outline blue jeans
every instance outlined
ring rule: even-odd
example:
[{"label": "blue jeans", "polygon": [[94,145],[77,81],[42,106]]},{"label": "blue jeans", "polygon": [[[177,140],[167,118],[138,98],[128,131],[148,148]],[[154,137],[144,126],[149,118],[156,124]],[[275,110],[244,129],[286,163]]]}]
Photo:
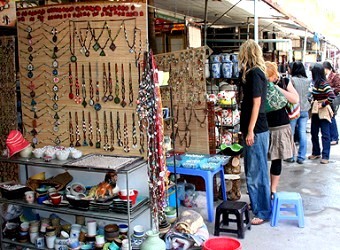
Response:
[{"label": "blue jeans", "polygon": [[331,122],[331,132],[330,130],[331,141],[337,141],[339,140],[339,136],[337,128],[337,124],[336,121],[335,116],[333,116]]},{"label": "blue jeans", "polygon": [[330,137],[330,133],[331,123],[324,119],[319,119],[319,118],[318,114],[314,114],[312,115],[311,126],[312,146],[312,155],[316,155],[314,156],[320,155],[321,149],[320,151],[319,136],[319,130],[321,129],[322,150],[322,159],[327,159],[328,161],[330,154],[330,144],[331,140]]},{"label": "blue jeans", "polygon": [[269,131],[265,132],[256,134],[255,133],[254,144],[251,146],[244,145],[244,164],[246,177],[247,187],[254,216],[266,220],[270,219],[271,215],[270,191],[267,158],[269,144]]},{"label": "blue jeans", "polygon": [[306,132],[307,122],[309,118],[309,116],[308,111],[301,111],[300,113],[300,117],[291,121],[290,122],[292,133],[294,136],[296,126],[298,126],[297,130],[298,134],[299,142],[299,146],[297,160],[305,160],[306,156],[307,148],[307,134]]}]

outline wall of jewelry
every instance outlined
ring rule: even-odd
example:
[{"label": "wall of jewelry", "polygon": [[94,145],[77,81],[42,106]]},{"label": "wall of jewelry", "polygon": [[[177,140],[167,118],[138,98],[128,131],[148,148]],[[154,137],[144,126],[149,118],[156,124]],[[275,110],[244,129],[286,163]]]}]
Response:
[{"label": "wall of jewelry", "polygon": [[65,5],[51,5],[35,8],[17,10],[20,70],[23,111],[23,122],[27,132],[24,137],[31,141],[35,147],[41,147],[47,145],[78,147],[84,153],[104,153],[140,155],[145,152],[143,131],[139,131],[138,118],[135,114],[139,83],[142,72],[142,55],[146,48],[147,9],[145,1],[138,1],[133,2],[83,3]]},{"label": "wall of jewelry", "polygon": [[[183,50],[169,53],[155,55],[159,70],[170,72],[169,81],[169,87],[162,87],[161,92],[163,107],[167,107],[172,108],[174,127],[173,133],[175,138],[176,146],[175,144],[176,151],[209,154],[208,117],[206,102],[206,88],[204,66],[206,55],[206,47]],[[170,120],[164,127],[164,134],[172,134]],[[172,90],[173,107],[170,107],[170,85]]]},{"label": "wall of jewelry", "polygon": [[[0,112],[0,152],[7,148],[5,143],[7,136],[11,130],[19,128],[17,126],[18,122],[17,121],[16,87],[15,56],[15,36],[1,36],[0,39],[0,105],[1,103]],[[0,182],[4,181],[13,180],[18,180],[18,168],[16,164],[1,164],[0,169]]]}]

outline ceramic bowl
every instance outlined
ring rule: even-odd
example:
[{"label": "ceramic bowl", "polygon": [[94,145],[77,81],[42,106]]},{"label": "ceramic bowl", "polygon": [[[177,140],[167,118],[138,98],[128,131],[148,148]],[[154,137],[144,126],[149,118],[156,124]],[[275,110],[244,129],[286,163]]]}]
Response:
[{"label": "ceramic bowl", "polygon": [[111,242],[114,238],[119,236],[119,229],[118,225],[114,224],[109,224],[104,227],[105,235],[106,240],[111,240]]},{"label": "ceramic bowl", "polygon": [[81,157],[82,156],[82,152],[81,151],[76,149],[72,149],[70,153],[72,158],[75,159],[77,159]]},{"label": "ceramic bowl", "polygon": [[[133,205],[134,203],[135,205],[136,201],[138,195],[138,191],[136,190],[130,190],[129,193],[129,198],[132,202]],[[127,192],[126,190],[122,190],[118,192],[118,195],[121,200],[128,200]],[[133,195],[132,193],[131,191],[133,191]],[[124,194],[126,195],[123,195]]]},{"label": "ceramic bowl", "polygon": [[122,233],[127,233],[129,228],[128,229],[128,224],[125,224],[123,223],[118,225],[119,229],[119,232]]},{"label": "ceramic bowl", "polygon": [[173,215],[176,215],[176,207],[166,207],[164,210],[164,211],[166,215],[171,215],[169,216]]},{"label": "ceramic bowl", "polygon": [[141,225],[137,225],[133,228],[134,234],[134,236],[140,237],[144,236],[145,232],[145,230],[143,226]]},{"label": "ceramic bowl", "polygon": [[41,148],[37,148],[32,151],[32,152],[35,158],[39,158],[38,159],[43,157],[44,155],[45,149]]},{"label": "ceramic bowl", "polygon": [[70,152],[69,150],[60,150],[56,151],[56,156],[57,160],[64,161],[68,159]]}]

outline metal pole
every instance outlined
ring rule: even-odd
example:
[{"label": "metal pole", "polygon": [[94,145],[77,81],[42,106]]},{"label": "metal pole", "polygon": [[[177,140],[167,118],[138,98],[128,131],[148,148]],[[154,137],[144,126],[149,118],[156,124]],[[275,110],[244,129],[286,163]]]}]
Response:
[{"label": "metal pole", "polygon": [[307,28],[305,31],[304,43],[303,48],[302,60],[303,64],[305,63],[306,59],[306,52],[307,38]]},{"label": "metal pole", "polygon": [[208,4],[208,0],[205,0],[205,13],[204,17],[205,15],[204,20],[204,46],[208,45],[207,44],[207,12]]},{"label": "metal pole", "polygon": [[257,6],[258,0],[254,0],[254,38],[255,42],[258,42],[258,19]]}]

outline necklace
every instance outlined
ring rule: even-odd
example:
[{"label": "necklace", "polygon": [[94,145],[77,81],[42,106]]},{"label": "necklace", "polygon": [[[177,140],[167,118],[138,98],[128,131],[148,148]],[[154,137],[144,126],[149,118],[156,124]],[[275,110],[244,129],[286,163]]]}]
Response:
[{"label": "necklace", "polygon": [[137,148],[137,133],[135,121],[135,113],[132,113],[132,148]]},{"label": "necklace", "polygon": [[136,52],[135,51],[134,46],[135,48],[136,34],[136,19],[134,19],[135,23],[135,27],[133,31],[133,41],[131,45],[130,44],[129,40],[128,39],[127,31],[126,27],[125,22],[123,22],[124,34],[125,40],[129,48],[129,52],[132,53]]},{"label": "necklace", "polygon": [[78,147],[80,147],[81,146],[80,141],[80,132],[78,123],[78,119],[77,110],[75,113],[75,122],[76,126],[75,131],[76,138],[76,142],[75,146]]},{"label": "necklace", "polygon": [[135,50],[135,61],[136,67],[139,63],[140,58],[142,51],[142,40],[141,35],[142,31],[139,29],[135,28],[136,32],[137,32],[138,29],[139,33],[139,46],[138,55]]},{"label": "necklace", "polygon": [[103,129],[104,127],[104,133],[103,138],[104,136],[104,143],[103,148],[106,152],[107,151],[110,149],[110,145],[108,143],[108,127],[107,122],[106,111],[104,111],[104,124]]},{"label": "necklace", "polygon": [[73,131],[72,116],[70,111],[69,113],[69,135],[70,147],[74,147],[74,136]]},{"label": "necklace", "polygon": [[133,91],[132,78],[131,67],[131,63],[129,63],[129,106],[133,106],[133,102],[134,96]]},{"label": "necklace", "polygon": [[70,89],[69,94],[69,99],[73,100],[72,99],[74,98],[73,89],[72,90],[73,86],[73,81],[72,72],[71,63],[69,63],[69,85]]},{"label": "necklace", "polygon": [[111,29],[108,29],[109,38],[111,42],[110,46],[109,47],[113,52],[116,48],[116,45],[114,43],[120,32],[123,27],[123,25],[124,21],[123,20],[119,26],[119,28],[114,38],[112,38],[112,36]]},{"label": "necklace", "polygon": [[113,99],[112,91],[113,93],[112,78],[111,71],[110,62],[108,62],[108,76],[109,74],[108,82],[109,92],[108,101],[113,101],[114,97]]},{"label": "necklace", "polygon": [[95,36],[95,29],[91,28],[91,25],[90,28],[92,38],[95,42],[93,46],[91,47],[96,51],[98,51],[101,47],[99,43],[99,40],[102,35],[104,31],[107,27],[107,23],[105,20],[103,27],[102,26],[101,31],[98,37]]},{"label": "necklace", "polygon": [[125,84],[124,80],[125,82],[124,77],[124,65],[122,62],[121,67],[121,86],[122,84],[121,91],[122,97],[121,106],[124,108],[126,106],[125,97]]},{"label": "necklace", "polygon": [[126,152],[126,153],[130,151],[128,136],[127,118],[126,113],[124,113],[124,135],[123,133],[124,137],[124,152]]},{"label": "necklace", "polygon": [[111,152],[114,151],[114,131],[113,118],[113,114],[111,110],[110,112],[110,145],[111,143],[110,150]]},{"label": "necklace", "polygon": [[200,123],[200,127],[203,128],[207,125],[205,123],[208,115],[208,111],[207,109],[203,109],[204,114],[205,112],[203,120],[201,120],[199,119],[195,109],[193,109],[194,115],[197,121]]},{"label": "necklace", "polygon": [[118,72],[118,66],[116,62],[115,64],[115,77],[116,81],[115,86],[115,95],[114,102],[115,104],[119,104],[120,103],[119,92],[119,87]]},{"label": "necklace", "polygon": [[121,136],[120,123],[119,111],[117,111],[117,116],[116,127],[116,131],[117,143],[120,148],[121,146],[122,148],[123,144],[121,140]]},{"label": "necklace", "polygon": [[85,75],[84,71],[85,71],[84,67],[85,67],[83,63],[82,66],[82,95],[83,99],[82,104],[85,109],[87,105],[86,98],[86,88]]},{"label": "necklace", "polygon": [[73,32],[71,32],[71,19],[69,22],[69,49],[71,54],[70,61],[73,62],[77,62],[77,58],[75,54],[75,37],[73,34],[73,36],[71,35],[72,33],[75,34],[75,24],[73,21]]},{"label": "necklace", "polygon": [[78,77],[78,72],[77,61],[75,61],[75,90],[76,98],[75,96],[74,100],[76,104],[80,104],[82,100],[80,96],[80,87]]},{"label": "necklace", "polygon": [[91,118],[91,114],[92,113],[88,112],[88,117],[89,127],[89,131],[88,135],[89,139],[89,144],[92,148],[93,145],[93,141],[92,143],[93,137],[93,130]]},{"label": "necklace", "polygon": [[91,62],[89,62],[89,88],[90,96],[89,105],[92,106],[94,105],[94,99],[93,101],[94,96],[94,92],[92,80],[91,66]]},{"label": "necklace", "polygon": [[75,30],[75,34],[73,35],[76,35],[78,39],[79,43],[81,47],[80,51],[81,51],[82,55],[83,54],[87,57],[91,56],[90,55],[90,51],[89,49],[91,45],[92,37],[91,35],[91,37],[88,48],[86,45],[86,42],[88,35],[89,32],[91,27],[90,26],[89,22],[87,22],[87,25],[84,38],[82,38],[82,35],[81,28],[79,28],[79,35],[76,28]]},{"label": "necklace", "polygon": [[143,155],[145,151],[144,148],[144,140],[145,142],[144,133],[144,129],[143,120],[147,119],[146,118],[142,118],[144,119],[139,121],[140,138],[140,147],[139,151],[141,155],[142,154]]},{"label": "necklace", "polygon": [[108,86],[107,82],[108,82],[106,73],[105,64],[104,62],[103,65],[103,93],[104,91],[102,99],[103,102],[107,102],[108,101],[107,92],[108,88],[107,84]]},{"label": "necklace", "polygon": [[97,112],[98,111],[101,109],[101,106],[99,102],[100,98],[99,93],[99,75],[98,62],[96,62],[96,103],[94,104],[94,108]]},{"label": "necklace", "polygon": [[101,134],[99,122],[98,111],[96,111],[96,148],[101,148]]},{"label": "necklace", "polygon": [[82,146],[88,146],[88,144],[86,140],[86,128],[85,113],[83,109],[82,114],[82,122],[83,138],[83,142]]}]

